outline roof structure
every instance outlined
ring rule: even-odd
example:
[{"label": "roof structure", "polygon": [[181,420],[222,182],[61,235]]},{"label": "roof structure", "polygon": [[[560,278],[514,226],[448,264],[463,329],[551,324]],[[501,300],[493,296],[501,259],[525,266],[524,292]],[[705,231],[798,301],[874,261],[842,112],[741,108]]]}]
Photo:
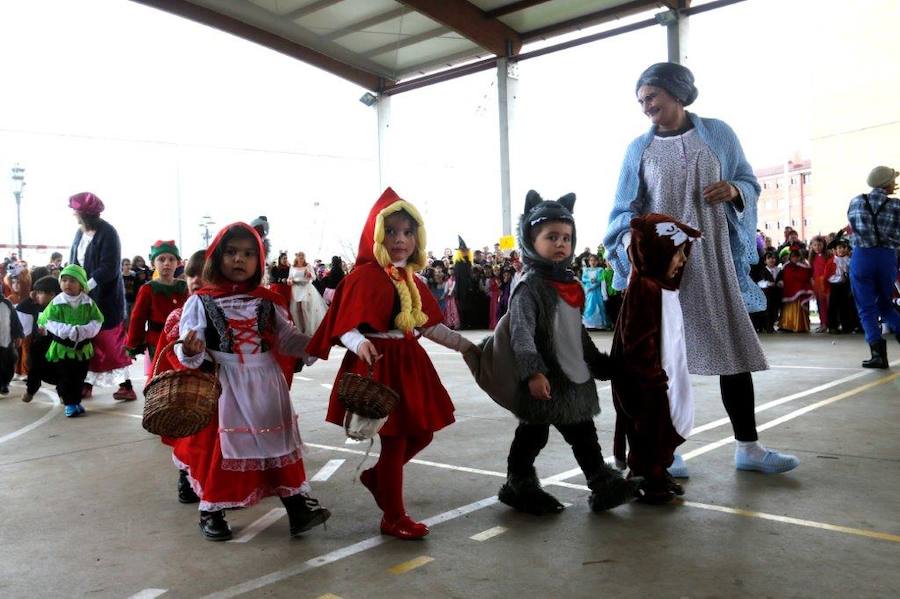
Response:
[{"label": "roof structure", "polygon": [[[133,0],[140,3],[226,31],[316,66],[374,92],[389,94],[495,66],[497,58],[519,59],[536,54],[522,51],[531,44],[646,11],[673,10],[696,12],[712,5],[730,4],[741,0],[720,0],[691,9],[689,0],[283,0]],[[649,19],[588,37],[595,39],[656,24],[651,14]]]}]

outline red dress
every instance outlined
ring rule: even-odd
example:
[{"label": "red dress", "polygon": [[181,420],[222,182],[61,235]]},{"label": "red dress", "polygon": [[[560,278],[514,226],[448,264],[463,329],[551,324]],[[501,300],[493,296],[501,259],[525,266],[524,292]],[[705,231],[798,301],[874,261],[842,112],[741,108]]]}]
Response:
[{"label": "red dress", "polygon": [[[379,433],[387,436],[439,430],[454,422],[454,406],[430,359],[416,337],[410,336],[400,339],[368,338],[383,357],[374,364],[373,378],[395,390],[401,396],[401,401]],[[357,328],[363,333],[385,333],[395,328],[393,321],[396,311],[397,293],[387,273],[377,263],[369,262],[355,268],[340,284],[324,320],[307,348],[308,354],[327,359],[331,346],[340,344],[340,336]],[[437,325],[443,320],[440,309],[427,287],[421,280],[415,279],[422,301],[422,309],[428,317],[425,327]],[[353,352],[347,351],[336,378],[337,382],[346,371],[366,375],[369,367]],[[337,396],[337,384],[332,389],[326,420],[343,427],[345,410]]]},{"label": "red dress", "polygon": [[[206,511],[249,506],[268,496],[288,497],[297,494],[308,494],[309,488],[302,458],[280,467],[236,470],[223,468],[223,453],[220,442],[220,424],[218,415],[214,415],[208,425],[196,434],[177,439],[163,437],[161,441],[173,448],[173,461],[178,468],[185,471],[195,493],[201,498],[200,509]],[[169,342],[178,339],[182,308],[169,315],[156,350],[160,351]],[[291,384],[294,358],[277,354],[277,347],[272,347],[287,385]],[[244,292],[284,308],[280,297],[265,288],[258,287]],[[160,360],[160,371],[185,368],[172,352]],[[210,253],[220,241],[221,233],[210,247]],[[260,241],[259,256],[264,255]]]}]

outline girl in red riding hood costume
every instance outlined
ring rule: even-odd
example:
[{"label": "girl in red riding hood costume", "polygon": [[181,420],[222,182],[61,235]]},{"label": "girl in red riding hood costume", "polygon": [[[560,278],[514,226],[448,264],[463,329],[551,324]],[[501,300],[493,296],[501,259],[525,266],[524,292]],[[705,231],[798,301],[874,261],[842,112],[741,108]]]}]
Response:
[{"label": "girl in red riding hood costume", "polygon": [[296,357],[304,357],[308,339],[291,324],[283,298],[260,285],[264,267],[262,242],[255,230],[245,223],[235,223],[221,230],[207,251],[202,286],[184,305],[179,326],[180,345],[174,351],[182,364],[190,368],[202,368],[207,354],[215,360],[222,389],[218,402],[218,416],[202,431],[191,437],[191,443],[176,444],[173,456],[178,467],[184,471],[200,500],[201,530],[209,540],[225,540],[232,536],[222,510],[253,505],[267,496],[278,495],[288,512],[291,537],[326,521],[331,513],[311,497],[303,465],[297,418],[290,401],[289,386]]},{"label": "girl in red riding hood costume", "polygon": [[[355,267],[338,287],[329,310],[307,349],[310,355],[327,360],[331,346],[339,344],[348,349],[335,381],[347,372],[366,375],[371,365],[374,379],[398,392],[401,399],[380,432],[381,454],[375,466],[363,472],[359,478],[373,495],[378,506],[384,513],[381,523],[381,532],[403,539],[418,539],[429,533],[428,527],[411,519],[405,510],[402,490],[404,465],[431,442],[434,432],[454,422],[454,407],[418,337],[423,336],[456,351],[478,351],[474,345],[442,324],[442,313],[427,286],[414,274],[426,265],[426,235],[423,220],[416,208],[388,187],[373,207],[363,229]],[[338,385],[334,384],[326,420],[343,427],[345,411],[337,396]]]}]

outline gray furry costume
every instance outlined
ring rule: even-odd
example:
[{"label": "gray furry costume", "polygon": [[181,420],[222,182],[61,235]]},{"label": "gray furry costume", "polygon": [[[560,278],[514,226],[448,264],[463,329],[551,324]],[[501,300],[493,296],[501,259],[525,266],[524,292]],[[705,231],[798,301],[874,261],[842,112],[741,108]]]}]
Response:
[{"label": "gray furry costume", "polygon": [[[508,479],[499,492],[500,501],[518,510],[534,514],[557,513],[565,508],[558,500],[541,488],[534,466],[534,461],[547,442],[551,425],[557,428],[570,445],[592,491],[589,502],[593,511],[602,511],[623,503],[633,498],[634,486],[604,462],[593,419],[599,412],[599,403],[594,378],[608,380],[612,375],[609,356],[598,351],[582,324],[583,291],[569,267],[572,255],[555,263],[541,257],[534,248],[533,237],[546,223],[561,222],[572,225],[571,247],[575,247],[574,194],[568,194],[557,201],[545,201],[533,190],[528,193],[518,229],[519,242],[526,268],[524,276],[511,298],[509,311],[510,347],[518,381],[513,401],[507,406],[520,420],[508,457]],[[550,383],[551,400],[533,398],[527,383],[536,374],[544,374]]]}]

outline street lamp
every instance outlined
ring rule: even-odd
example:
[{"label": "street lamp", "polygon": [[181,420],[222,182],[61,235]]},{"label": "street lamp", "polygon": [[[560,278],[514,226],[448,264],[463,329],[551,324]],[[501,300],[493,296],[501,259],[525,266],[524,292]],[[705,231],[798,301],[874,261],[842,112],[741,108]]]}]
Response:
[{"label": "street lamp", "polygon": [[205,244],[205,248],[208,248],[210,240],[212,236],[209,229],[210,226],[215,225],[215,221],[208,215],[201,216],[201,222],[199,226],[203,229],[201,236]]},{"label": "street lamp", "polygon": [[17,163],[12,169],[11,173],[12,183],[12,190],[16,200],[17,220],[17,233],[18,237],[17,241],[18,257],[21,261],[22,257],[22,243],[21,220],[20,207],[21,199],[25,184],[24,176],[25,170]]}]

